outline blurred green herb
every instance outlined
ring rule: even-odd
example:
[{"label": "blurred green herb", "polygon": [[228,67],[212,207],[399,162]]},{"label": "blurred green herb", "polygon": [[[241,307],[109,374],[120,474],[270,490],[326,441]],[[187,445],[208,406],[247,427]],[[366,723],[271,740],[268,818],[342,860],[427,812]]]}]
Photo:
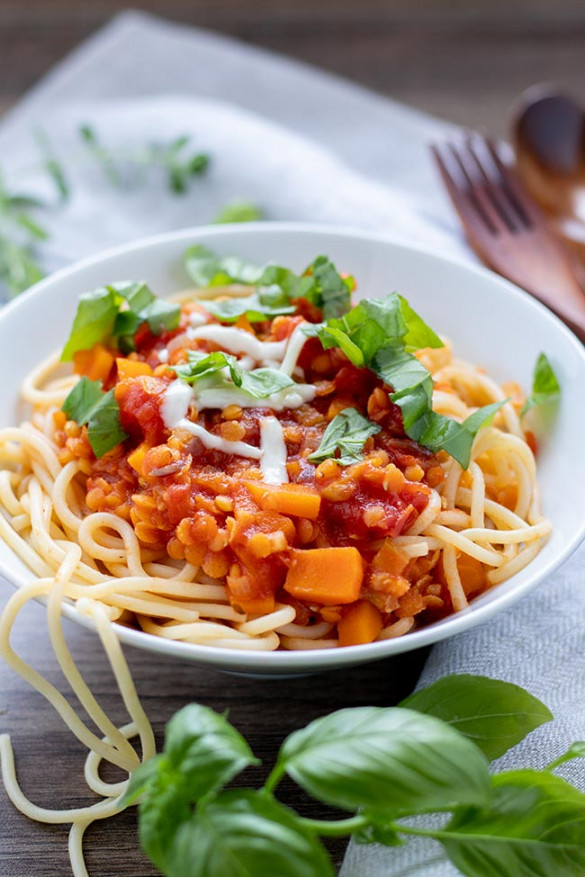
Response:
[{"label": "blurred green herb", "polygon": [[65,162],[59,158],[46,132],[39,128],[34,135],[39,154],[41,168],[52,182],[57,192],[57,202],[44,201],[10,190],[0,174],[0,283],[4,284],[11,296],[16,296],[44,277],[38,261],[37,244],[49,238],[48,231],[36,220],[37,212],[42,211],[47,215],[65,205],[72,195],[66,167],[89,159],[101,168],[110,184],[119,188],[146,184],[148,170],[163,171],[169,190],[175,194],[183,194],[187,192],[192,181],[206,172],[211,158],[206,153],[189,149],[190,137],[184,136],[178,137],[168,143],[153,143],[132,151],[112,149],[102,142],[94,128],[88,124],[83,124],[78,131],[83,148],[82,156],[69,156]]},{"label": "blurred green herb", "polygon": [[264,219],[264,212],[259,206],[246,202],[234,202],[225,206],[220,212],[214,221],[215,224],[239,223],[257,221]]}]

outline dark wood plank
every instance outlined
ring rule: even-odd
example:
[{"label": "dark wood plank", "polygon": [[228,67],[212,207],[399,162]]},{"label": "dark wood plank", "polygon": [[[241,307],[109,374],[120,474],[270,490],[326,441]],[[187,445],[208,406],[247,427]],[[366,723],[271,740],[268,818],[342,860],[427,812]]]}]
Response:
[{"label": "dark wood plank", "polygon": [[[274,761],[279,746],[286,735],[315,718],[343,707],[369,704],[386,705],[398,702],[412,690],[426,657],[424,651],[350,670],[293,679],[261,679],[232,676],[127,648],[126,653],[144,705],[160,742],[166,721],[182,706],[195,700],[220,711],[228,709],[231,721],[245,734],[264,767],[248,771],[242,781],[253,785],[261,783]],[[38,805],[70,807],[86,805],[95,800],[83,782],[83,750],[48,704],[5,665],[0,666],[0,730],[12,734],[19,776],[24,790]],[[68,874],[67,835],[65,828],[33,824],[16,812],[0,789],[0,874],[12,877],[52,877]],[[96,825],[88,832],[86,845],[90,874],[100,877],[145,877],[155,873],[139,852],[136,837],[136,818],[133,812]],[[120,724],[127,720],[97,636],[65,621],[68,640],[85,678],[109,715]],[[15,648],[64,693],[68,690],[60,677],[45,630],[45,609],[32,603],[24,610],[13,640]],[[303,797],[291,782],[283,782],[279,795],[283,801],[313,817],[326,818],[327,809]],[[330,846],[336,862],[340,861],[345,843],[337,841]],[[3,606],[11,592],[10,586],[2,582],[0,594]]]},{"label": "dark wood plank", "polygon": [[[553,80],[580,94],[585,76],[585,5],[579,0],[516,0],[493,2],[486,0],[427,0],[409,4],[404,0],[361,0],[288,0],[276,3],[271,0],[174,0],[146,0],[137,6],[175,20],[214,29],[304,60],[349,77],[390,96],[469,126],[485,125],[499,134],[505,133],[508,110],[519,92],[536,81]],[[118,0],[26,0],[0,0],[0,107],[10,104],[74,46],[119,10]]]},{"label": "dark wood plank", "polygon": [[[483,124],[501,134],[506,130],[506,113],[518,92],[533,82],[553,79],[580,94],[585,77],[585,6],[578,0],[432,0],[306,0],[145,0],[133,5],[181,21],[218,30],[340,73],[393,97],[467,125]],[[284,736],[317,716],[345,706],[395,703],[412,689],[425,658],[423,652],[347,671],[297,679],[258,680],[217,674],[208,670],[129,650],[128,656],[141,694],[160,741],[165,722],[183,705],[195,699],[221,711],[228,706],[231,718],[247,737],[258,755],[269,767]],[[4,111],[53,64],[121,8],[118,0],[0,0],[0,112]],[[82,780],[82,752],[49,706],[5,666],[0,664],[0,729],[12,733],[24,791],[41,805],[70,807],[90,803]],[[60,877],[69,873],[65,829],[32,824],[15,811],[0,790],[0,876],[5,877]],[[133,812],[92,828],[86,841],[90,873],[98,877],[146,877],[155,873],[137,850]],[[125,718],[97,640],[92,634],[67,623],[69,641],[87,679],[109,713],[121,723]],[[40,671],[61,687],[44,630],[44,609],[36,604],[26,608],[14,642]],[[320,807],[304,800],[290,783],[282,786],[282,799],[312,815],[324,815]],[[331,847],[336,862],[340,861],[344,844],[337,842]],[[0,582],[0,605],[8,598],[11,589]],[[265,768],[249,775],[249,782],[260,781]]]}]

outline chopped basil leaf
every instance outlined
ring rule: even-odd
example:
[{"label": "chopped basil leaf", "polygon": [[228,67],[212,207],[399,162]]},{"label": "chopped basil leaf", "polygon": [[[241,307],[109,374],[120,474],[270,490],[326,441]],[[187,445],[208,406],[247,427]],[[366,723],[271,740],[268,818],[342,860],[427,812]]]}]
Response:
[{"label": "chopped basil leaf", "polygon": [[108,393],[103,392],[99,381],[92,381],[84,376],[76,383],[63,404],[62,409],[69,419],[76,421],[80,425],[87,424],[89,442],[97,458],[103,456],[129,436],[121,427],[119,408],[112,389]]},{"label": "chopped basil leaf", "polygon": [[259,398],[266,398],[289,387],[294,387],[295,382],[290,377],[279,370],[268,368],[261,368],[250,371],[241,371],[241,389],[253,396]]},{"label": "chopped basil leaf", "polygon": [[246,222],[262,220],[265,214],[261,208],[251,203],[243,202],[235,202],[228,205],[222,209],[214,221],[215,224],[234,223]]},{"label": "chopped basil leaf", "polygon": [[250,322],[260,322],[281,315],[294,313],[296,309],[290,302],[289,297],[278,287],[271,287],[260,289],[249,296],[229,298],[215,301],[206,301],[202,304],[206,310],[222,322],[227,323],[236,322],[239,317],[245,315]]},{"label": "chopped basil leaf", "polygon": [[338,346],[356,367],[367,366],[392,389],[390,400],[401,408],[404,430],[409,437],[433,451],[445,450],[465,468],[469,465],[472,444],[476,433],[505,402],[500,402],[480,408],[462,424],[432,411],[432,376],[426,368],[410,351],[424,347],[443,347],[441,340],[426,324],[402,296],[393,293],[384,298],[364,300],[339,319],[332,319],[308,332],[318,335],[325,349]]},{"label": "chopped basil leaf", "polygon": [[61,361],[71,361],[78,350],[90,349],[95,344],[112,334],[118,312],[117,295],[111,287],[102,287],[91,292],[81,295],[73,325],[69,338],[62,352]]},{"label": "chopped basil leaf", "polygon": [[521,412],[522,417],[530,410],[541,405],[558,401],[561,391],[560,385],[552,367],[548,359],[544,353],[540,353],[535,366],[533,377],[532,390],[530,395],[526,400]]},{"label": "chopped basil leaf", "polygon": [[234,283],[248,285],[255,284],[259,281],[264,269],[254,266],[235,256],[221,257],[203,245],[194,245],[187,249],[184,258],[185,269],[192,281],[202,288],[228,285]]},{"label": "chopped basil leaf", "polygon": [[399,296],[401,311],[402,316],[407,326],[407,331],[404,337],[404,343],[407,351],[410,352],[423,349],[428,347],[433,348],[440,348],[444,346],[443,342],[439,337],[422,319],[413,309],[404,297]]},{"label": "chopped basil leaf", "polygon": [[[337,318],[348,312],[351,306],[351,291],[354,284],[352,278],[343,279],[336,270],[332,262],[325,256],[319,256],[306,271],[311,272],[317,286],[310,294],[316,299],[312,302],[322,309],[324,319]],[[308,300],[312,300],[310,295]]]},{"label": "chopped basil leaf", "polygon": [[[473,440],[481,427],[488,424],[495,414],[508,400],[503,400],[480,408],[461,423],[432,411],[425,417],[415,423],[414,428],[418,435],[419,424],[424,427],[420,437],[407,433],[422,445],[434,451],[444,450],[460,463],[463,469],[467,469],[469,465]],[[401,405],[398,399],[397,404]]]},{"label": "chopped basil leaf", "polygon": [[206,309],[223,322],[233,322],[244,313],[252,322],[287,313],[294,313],[291,299],[304,298],[322,310],[325,319],[340,316],[350,308],[350,294],[354,284],[352,278],[342,278],[327,257],[321,255],[299,276],[289,269],[274,265],[260,267],[252,265],[235,256],[222,257],[202,245],[194,245],[187,250],[185,256],[185,267],[189,277],[201,288],[211,288],[236,284],[256,287],[256,291],[249,296],[218,302],[205,302]]},{"label": "chopped basil leaf", "polygon": [[63,350],[61,357],[61,361],[71,361],[76,351],[89,349],[99,342],[108,342],[117,346],[122,352],[127,353],[135,350],[134,336],[141,325],[146,322],[153,335],[160,335],[164,329],[171,330],[178,327],[180,319],[180,306],[155,296],[145,282],[127,282],[115,283],[81,295],[70,336]]},{"label": "chopped basil leaf", "polygon": [[[171,367],[179,378],[191,385],[201,378],[206,378],[227,368],[230,374],[231,380],[236,387],[256,398],[265,398],[286,388],[294,386],[294,382],[289,376],[275,369],[267,368],[261,368],[250,371],[240,368],[237,358],[232,355],[218,351],[207,354],[196,351],[188,351],[189,363]],[[220,375],[219,386],[224,387],[230,384]]]},{"label": "chopped basil leaf", "polygon": [[[333,418],[324,432],[319,448],[307,458],[310,462],[318,463],[328,458],[335,458],[336,462],[344,466],[361,461],[363,448],[368,438],[380,432],[381,427],[366,418],[353,408],[347,408]],[[335,457],[336,450],[340,452],[339,456]]]}]

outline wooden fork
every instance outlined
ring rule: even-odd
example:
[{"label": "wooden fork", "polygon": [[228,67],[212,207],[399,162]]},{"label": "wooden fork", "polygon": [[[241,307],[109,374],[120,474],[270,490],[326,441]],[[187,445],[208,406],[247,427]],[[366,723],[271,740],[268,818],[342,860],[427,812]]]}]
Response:
[{"label": "wooden fork", "polygon": [[460,217],[469,242],[482,261],[495,271],[525,289],[552,310],[585,342],[585,293],[577,279],[577,264],[561,239],[551,230],[542,211],[526,193],[514,170],[503,162],[491,140],[473,132],[458,144],[450,143],[430,146],[451,199]]}]

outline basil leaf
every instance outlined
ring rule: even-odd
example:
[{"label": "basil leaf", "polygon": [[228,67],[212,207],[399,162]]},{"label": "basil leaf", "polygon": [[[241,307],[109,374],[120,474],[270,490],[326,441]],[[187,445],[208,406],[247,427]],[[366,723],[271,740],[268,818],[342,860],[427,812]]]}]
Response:
[{"label": "basil leaf", "polygon": [[129,437],[123,429],[120,422],[119,408],[113,390],[103,394],[100,382],[95,382],[84,376],[74,386],[63,403],[62,409],[70,419],[75,421],[80,425],[87,424],[89,442],[97,458],[102,457],[121,442]]},{"label": "basil leaf", "polygon": [[140,806],[140,837],[143,848],[160,870],[165,871],[169,852],[174,842],[179,826],[191,819],[193,805],[199,800],[214,793],[250,764],[258,764],[243,737],[223,717],[212,710],[197,704],[191,704],[178,712],[167,725],[164,752],[139,768],[132,777],[125,801],[130,804],[143,794],[143,800]]},{"label": "basil leaf", "polygon": [[247,766],[260,763],[254,756],[243,736],[221,715],[206,707],[196,704],[190,704],[178,712],[167,725],[164,752],[170,767],[180,773],[180,782],[188,786],[190,798],[194,801],[222,787]]},{"label": "basil leaf", "polygon": [[536,698],[517,685],[487,677],[462,674],[445,677],[406,698],[400,706],[442,719],[474,742],[490,760],[497,758],[522,741],[530,732],[553,718],[547,707]]},{"label": "basil leaf", "polygon": [[426,348],[441,348],[445,346],[439,336],[430,328],[414,310],[406,299],[399,295],[401,313],[407,327],[407,331],[403,339],[405,347],[408,352],[412,352]]},{"label": "basil leaf", "polygon": [[333,877],[333,870],[328,855],[314,834],[305,828],[295,813],[259,791],[235,790],[222,793],[211,802],[199,807],[190,821],[179,828],[164,873],[170,877],[236,877],[258,877],[263,874],[267,877]]},{"label": "basil leaf", "polygon": [[473,743],[439,720],[405,709],[364,707],[341,710],[318,720],[289,736],[281,748],[278,759],[278,766],[314,797],[326,803],[352,811],[360,808],[390,815],[409,814],[466,804],[481,806],[488,802],[491,791],[486,758]]},{"label": "basil leaf", "polygon": [[169,367],[182,380],[187,383],[192,384],[197,380],[211,375],[226,368],[231,368],[236,376],[234,383],[238,380],[239,372],[237,368],[237,360],[235,356],[218,351],[207,354],[201,351],[188,351],[188,363]]},{"label": "basil leaf", "polygon": [[332,262],[325,256],[319,256],[306,271],[314,277],[317,287],[313,295],[315,304],[322,309],[323,317],[326,320],[339,317],[349,311],[351,306],[351,290],[353,286],[353,280],[341,278]]},{"label": "basil leaf", "polygon": [[[178,377],[189,384],[193,384],[199,379],[208,377],[228,367],[234,385],[255,398],[265,398],[295,384],[294,380],[279,370],[268,368],[261,368],[250,371],[241,368],[237,359],[233,355],[218,351],[207,354],[196,351],[189,351],[188,356],[190,362],[171,367]],[[220,387],[229,386],[222,377]]]},{"label": "basil leaf", "polygon": [[102,287],[93,291],[81,295],[70,335],[61,355],[61,361],[71,361],[76,351],[89,349],[112,334],[116,318],[119,310],[115,291],[110,287]]},{"label": "basil leaf", "polygon": [[221,257],[203,245],[195,245],[188,248],[184,257],[185,268],[189,276],[199,287],[204,288],[216,286],[223,286],[235,283],[249,285],[258,283],[262,275],[264,269],[250,264],[234,256]]},{"label": "basil leaf", "polygon": [[145,321],[153,335],[159,335],[164,329],[171,330],[179,326],[181,310],[179,305],[156,297],[145,282],[124,281],[112,284],[81,296],[71,332],[61,356],[61,361],[70,361],[78,350],[87,350],[99,342],[109,342],[115,344],[125,353],[135,350],[134,334]]},{"label": "basil leaf", "polygon": [[[508,400],[503,400],[480,408],[461,423],[432,411],[411,426],[407,433],[413,439],[433,451],[444,450],[460,463],[465,470],[469,465],[473,440],[481,427],[488,424],[495,414]],[[391,399],[401,406],[401,399],[391,395]]]},{"label": "basil leaf", "polygon": [[174,329],[179,325],[181,311],[180,305],[160,298],[155,298],[152,302],[141,310],[138,315],[142,321],[147,323],[150,331],[153,335],[158,336],[165,330],[170,331]]},{"label": "basil leaf", "polygon": [[87,424],[89,442],[97,458],[100,458],[126,439],[128,435],[121,426],[119,407],[113,389],[104,395],[101,401],[92,412]]},{"label": "basil leaf", "polygon": [[404,842],[397,832],[395,827],[390,827],[383,824],[379,825],[372,822],[352,833],[352,838],[356,843],[361,844],[377,843],[387,846],[402,846]]},{"label": "basil leaf", "polygon": [[530,395],[526,400],[521,412],[521,418],[530,410],[541,405],[549,403],[557,402],[560,397],[561,389],[558,380],[548,359],[544,353],[540,353],[535,366],[533,377],[532,390]]},{"label": "basil leaf", "polygon": [[452,863],[467,877],[534,877],[538,875],[550,875],[556,877],[581,877],[585,871],[585,796],[560,778],[550,774],[531,770],[524,770],[496,775],[492,780],[493,794],[489,806],[483,809],[471,808],[459,811],[445,828],[437,834]]},{"label": "basil leaf", "polygon": [[74,386],[66,398],[62,406],[63,412],[67,415],[68,419],[73,420],[79,424],[84,424],[88,422],[94,409],[101,403],[104,395],[100,381],[93,381],[84,375]]},{"label": "basil leaf", "polygon": [[261,208],[251,203],[243,202],[235,202],[223,208],[214,220],[214,224],[234,223],[255,221],[262,220],[265,214]]},{"label": "basil leaf", "polygon": [[289,376],[278,370],[270,368],[259,368],[251,371],[242,370],[240,373],[240,381],[239,385],[244,391],[257,398],[265,398],[281,391],[296,384]]},{"label": "basil leaf", "polygon": [[121,802],[123,806],[127,807],[133,804],[149,789],[150,785],[154,782],[164,760],[164,756],[161,754],[154,756],[147,761],[140,764],[131,774],[128,785]]},{"label": "basil leaf", "polygon": [[228,298],[216,301],[212,300],[203,302],[205,309],[219,320],[226,323],[236,322],[239,317],[245,315],[250,322],[261,322],[279,315],[291,314],[296,311],[295,306],[290,304],[290,298],[278,287],[267,287],[253,293],[249,296]]},{"label": "basil leaf", "polygon": [[[308,457],[309,462],[317,463],[329,458],[335,458],[340,465],[349,465],[361,460],[364,445],[368,438],[380,432],[381,427],[366,418],[353,408],[347,408],[334,417],[328,425],[323,435],[319,448]],[[341,451],[339,457],[334,457],[337,450]]]},{"label": "basil leaf", "polygon": [[358,367],[363,367],[365,363],[364,356],[359,346],[353,342],[349,336],[341,329],[337,327],[328,325],[318,325],[314,334],[311,330],[304,329],[305,334],[311,335],[316,334],[321,341],[322,345],[325,350],[335,347],[338,347],[346,355],[350,362]]}]

